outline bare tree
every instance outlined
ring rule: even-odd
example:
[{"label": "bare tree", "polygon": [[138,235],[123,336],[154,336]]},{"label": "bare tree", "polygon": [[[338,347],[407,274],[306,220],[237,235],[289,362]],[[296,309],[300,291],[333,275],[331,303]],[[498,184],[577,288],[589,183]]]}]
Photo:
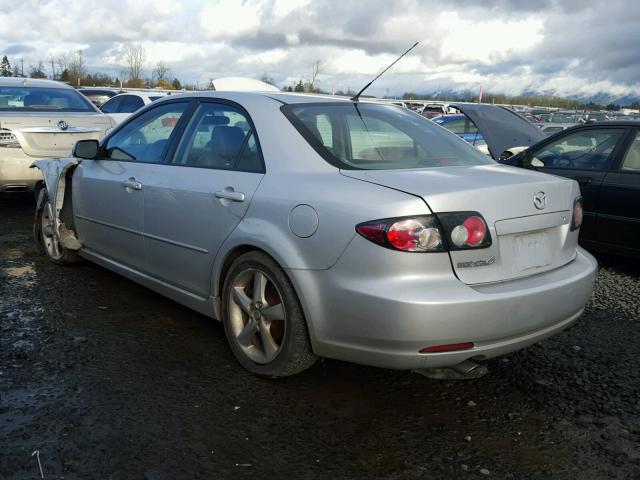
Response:
[{"label": "bare tree", "polygon": [[61,54],[60,56],[55,59],[55,62],[58,67],[58,69],[61,73],[65,70],[67,69],[68,62],[67,55],[65,54]]},{"label": "bare tree", "polygon": [[53,55],[50,55],[49,58],[49,63],[51,71],[51,77],[54,81],[57,77],[56,72],[56,60]]},{"label": "bare tree", "polygon": [[126,46],[125,57],[128,68],[128,75],[130,86],[140,86],[135,84],[143,83],[141,77],[141,71],[146,58],[146,53],[144,48],[142,45],[136,44]]},{"label": "bare tree", "polygon": [[46,78],[45,67],[45,65],[43,61],[37,61],[39,62],[35,65],[31,65],[30,68],[29,76],[32,78],[37,78],[42,79]]},{"label": "bare tree", "polygon": [[157,82],[168,82],[168,78],[170,74],[170,69],[167,63],[162,61],[158,61],[153,71],[152,76]]},{"label": "bare tree", "polygon": [[77,50],[70,53],[67,57],[67,67],[69,79],[70,83],[74,84],[77,83],[86,76],[87,72],[81,50]]},{"label": "bare tree", "polygon": [[323,71],[323,66],[321,61],[317,59],[317,61],[313,63],[312,68],[311,76],[309,80],[305,86],[305,92],[316,92],[316,86],[317,78]]}]

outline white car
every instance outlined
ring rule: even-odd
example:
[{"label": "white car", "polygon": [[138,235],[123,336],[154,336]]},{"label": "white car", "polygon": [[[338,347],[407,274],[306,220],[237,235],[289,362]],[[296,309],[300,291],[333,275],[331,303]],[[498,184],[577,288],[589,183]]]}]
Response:
[{"label": "white car", "polygon": [[113,97],[100,106],[101,111],[109,116],[118,124],[125,120],[133,113],[146,105],[167,95],[167,93],[162,91],[151,91],[147,92],[128,92],[117,95]]},{"label": "white car", "polygon": [[34,191],[43,180],[40,170],[29,168],[33,162],[40,159],[68,156],[77,140],[101,139],[109,129],[116,125],[109,117],[103,114],[85,97],[72,87],[56,81],[19,78],[0,78],[0,193],[7,192]]}]

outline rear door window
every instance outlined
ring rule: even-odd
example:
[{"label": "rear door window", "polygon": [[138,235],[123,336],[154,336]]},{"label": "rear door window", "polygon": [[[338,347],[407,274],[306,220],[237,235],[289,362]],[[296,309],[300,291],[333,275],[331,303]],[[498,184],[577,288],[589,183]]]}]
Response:
[{"label": "rear door window", "polygon": [[229,170],[239,170],[253,172],[263,172],[264,168],[255,133],[251,123],[245,113],[238,108],[231,105],[208,102],[203,102],[198,106],[191,119],[183,137],[170,163],[183,166],[205,168]]},{"label": "rear door window", "polygon": [[99,109],[104,113],[117,113],[123,100],[123,96],[116,96],[104,103]]},{"label": "rear door window", "polygon": [[119,111],[121,113],[132,113],[136,111],[144,106],[144,101],[139,97],[135,95],[127,95],[123,97],[123,101]]},{"label": "rear door window", "polygon": [[629,149],[626,154],[621,167],[621,171],[640,173],[640,132],[637,132],[635,137]]}]

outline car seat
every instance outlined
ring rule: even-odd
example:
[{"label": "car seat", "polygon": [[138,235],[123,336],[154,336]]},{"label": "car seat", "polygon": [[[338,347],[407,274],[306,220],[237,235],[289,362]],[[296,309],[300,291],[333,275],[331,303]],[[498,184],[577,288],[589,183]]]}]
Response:
[{"label": "car seat", "polygon": [[239,154],[245,138],[245,133],[238,126],[216,126],[212,131],[210,140],[206,146],[205,158],[201,158],[198,163],[202,166],[207,166],[215,168],[231,168],[235,159]]}]

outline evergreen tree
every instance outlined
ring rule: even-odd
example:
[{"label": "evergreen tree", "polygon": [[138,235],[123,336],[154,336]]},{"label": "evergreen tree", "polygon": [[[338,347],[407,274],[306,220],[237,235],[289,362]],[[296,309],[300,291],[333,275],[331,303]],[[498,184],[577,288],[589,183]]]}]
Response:
[{"label": "evergreen tree", "polygon": [[173,82],[172,83],[173,87],[177,90],[181,90],[183,88],[180,81],[179,82],[178,78],[174,78]]},{"label": "evergreen tree", "polygon": [[12,75],[12,71],[10,63],[6,55],[4,55],[0,63],[0,76],[5,77],[11,77]]}]

